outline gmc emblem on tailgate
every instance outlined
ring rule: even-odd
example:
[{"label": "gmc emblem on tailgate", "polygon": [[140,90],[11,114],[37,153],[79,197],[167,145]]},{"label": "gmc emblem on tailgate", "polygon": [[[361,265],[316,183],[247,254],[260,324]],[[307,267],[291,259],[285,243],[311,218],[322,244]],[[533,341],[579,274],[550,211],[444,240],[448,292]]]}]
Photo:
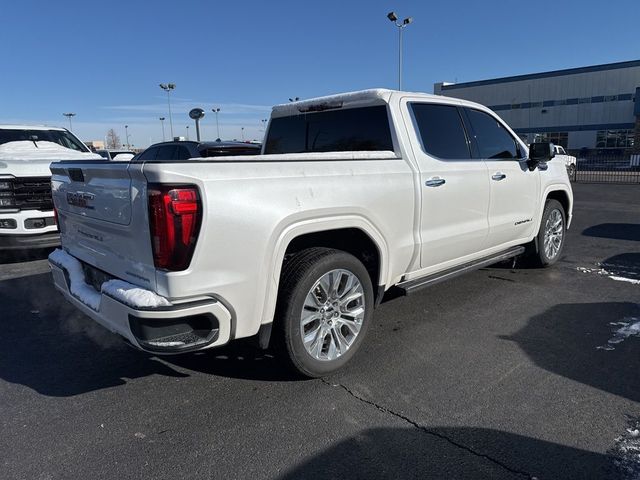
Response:
[{"label": "gmc emblem on tailgate", "polygon": [[67,192],[66,197],[68,204],[81,208],[94,209],[94,206],[88,205],[88,201],[92,200],[96,197],[94,194],[81,192],[75,193]]}]

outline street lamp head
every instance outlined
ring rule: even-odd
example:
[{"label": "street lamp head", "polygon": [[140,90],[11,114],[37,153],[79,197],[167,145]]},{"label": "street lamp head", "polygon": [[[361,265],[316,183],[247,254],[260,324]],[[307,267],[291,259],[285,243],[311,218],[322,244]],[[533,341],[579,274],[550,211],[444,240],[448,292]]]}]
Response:
[{"label": "street lamp head", "polygon": [[413,22],[413,18],[412,17],[408,17],[403,20],[403,25],[407,25]]},{"label": "street lamp head", "polygon": [[220,108],[212,108],[212,112],[217,113],[220,111]]},{"label": "street lamp head", "polygon": [[160,122],[161,121],[164,121],[165,119],[165,117],[159,117]]},{"label": "street lamp head", "polygon": [[63,116],[68,117],[72,117],[76,115],[76,113],[72,113],[71,112],[67,113],[63,113]]},{"label": "street lamp head", "polygon": [[168,85],[168,89],[171,90],[175,89],[176,85],[172,83],[169,83]]},{"label": "street lamp head", "polygon": [[397,15],[392,11],[387,14],[387,18],[392,22],[396,22],[398,19]]},{"label": "street lamp head", "polygon": [[160,88],[161,88],[165,90],[169,87],[165,84],[161,83],[159,84]]}]

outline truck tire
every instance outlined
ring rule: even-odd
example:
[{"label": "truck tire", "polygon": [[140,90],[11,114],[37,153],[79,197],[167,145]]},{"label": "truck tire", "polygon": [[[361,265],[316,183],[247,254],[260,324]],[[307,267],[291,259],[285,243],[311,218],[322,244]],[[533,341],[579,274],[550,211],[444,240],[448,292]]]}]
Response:
[{"label": "truck tire", "polygon": [[566,234],[566,215],[563,206],[556,199],[549,199],[546,201],[537,238],[537,250],[532,259],[537,266],[547,267],[553,265],[559,258],[562,252],[564,246]]},{"label": "truck tire", "polygon": [[282,270],[275,321],[276,335],[275,341],[283,358],[298,372],[307,377],[320,377],[333,373],[342,367],[353,357],[363,340],[371,320],[374,303],[373,289],[369,275],[363,264],[355,256],[342,251],[326,248],[309,248],[299,252],[286,259]]}]

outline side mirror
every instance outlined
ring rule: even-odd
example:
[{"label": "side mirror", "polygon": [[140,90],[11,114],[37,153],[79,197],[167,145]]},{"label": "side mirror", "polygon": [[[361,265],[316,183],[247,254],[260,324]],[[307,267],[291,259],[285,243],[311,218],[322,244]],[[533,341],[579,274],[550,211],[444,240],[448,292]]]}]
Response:
[{"label": "side mirror", "polygon": [[535,142],[530,145],[529,150],[529,157],[527,163],[530,170],[534,170],[539,164],[544,163],[550,160],[555,156],[554,145],[549,142]]}]

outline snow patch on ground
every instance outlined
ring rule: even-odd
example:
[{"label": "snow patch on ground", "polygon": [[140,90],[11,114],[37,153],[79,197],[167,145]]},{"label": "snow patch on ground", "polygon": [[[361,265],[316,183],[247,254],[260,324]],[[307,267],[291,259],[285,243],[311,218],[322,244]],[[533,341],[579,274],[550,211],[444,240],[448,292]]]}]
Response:
[{"label": "snow patch on ground", "polygon": [[110,280],[102,284],[101,291],[122,302],[134,308],[153,308],[171,306],[172,304],[166,298],[162,297],[151,291],[144,289],[138,287],[125,281],[119,280]]},{"label": "snow patch on ground", "polygon": [[630,276],[637,276],[638,272],[626,265],[619,265],[601,264],[597,263],[595,268],[577,267],[578,272],[587,273],[605,276],[613,280],[626,282],[637,285],[640,285],[640,280],[632,278],[627,278]]},{"label": "snow patch on ground", "polygon": [[613,328],[613,336],[608,340],[607,344],[596,347],[597,349],[606,350],[614,350],[615,346],[631,336],[640,336],[640,317],[627,317],[622,320],[623,321],[610,323]]},{"label": "snow patch on ground", "polygon": [[84,272],[81,264],[77,259],[60,249],[56,249],[48,256],[51,262],[65,269],[69,276],[71,293],[83,303],[94,310],[98,311],[101,300],[101,293],[105,293],[112,297],[133,308],[152,308],[163,307],[172,305],[167,299],[158,295],[154,292],[141,288],[122,280],[110,280],[102,284],[100,293],[85,282]]},{"label": "snow patch on ground", "polygon": [[83,159],[103,159],[97,154],[86,152],[81,152],[64,147],[55,142],[45,141],[38,141],[34,143],[33,141],[14,141],[5,143],[0,145],[0,160],[60,160]]},{"label": "snow patch on ground", "polygon": [[614,457],[614,464],[621,470],[621,479],[630,480],[640,480],[640,419],[629,417],[628,427],[622,435],[615,439],[615,447],[608,452]]}]

